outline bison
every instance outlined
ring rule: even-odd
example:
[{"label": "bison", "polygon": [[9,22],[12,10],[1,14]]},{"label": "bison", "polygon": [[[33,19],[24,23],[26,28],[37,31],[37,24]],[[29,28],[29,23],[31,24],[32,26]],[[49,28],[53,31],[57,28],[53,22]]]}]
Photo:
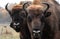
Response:
[{"label": "bison", "polygon": [[[22,2],[18,5],[13,6],[12,10],[9,10],[8,8],[8,4],[6,4],[5,8],[8,12],[12,19],[12,21],[10,25],[10,27],[14,29],[16,32],[20,32],[20,38],[23,39],[31,39],[29,30],[27,25],[26,18],[26,13],[22,6],[23,6]],[[30,3],[32,2],[27,2]]]},{"label": "bison", "polygon": [[56,9],[58,8],[54,5],[50,3],[46,2],[47,3],[44,3],[40,4],[42,3],[38,4],[30,4],[29,6],[25,6],[29,4],[27,3],[26,3],[23,5],[24,9],[27,13],[27,23],[29,30],[31,34],[31,39],[56,39],[54,38],[59,30],[58,28],[59,24],[59,19],[58,14],[60,15],[60,13],[56,13],[58,12],[55,10],[59,10],[60,9]]}]

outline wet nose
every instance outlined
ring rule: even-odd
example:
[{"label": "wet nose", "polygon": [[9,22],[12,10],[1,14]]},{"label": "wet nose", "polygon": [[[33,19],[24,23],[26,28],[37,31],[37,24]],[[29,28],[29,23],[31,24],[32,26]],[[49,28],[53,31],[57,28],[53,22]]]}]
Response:
[{"label": "wet nose", "polygon": [[40,30],[33,30],[33,33],[40,33]]},{"label": "wet nose", "polygon": [[19,25],[21,23],[13,23],[13,25]]},{"label": "wet nose", "polygon": [[33,29],[33,34],[35,37],[39,36],[41,31],[40,30],[40,26],[34,26]]},{"label": "wet nose", "polygon": [[40,29],[33,29],[33,33],[40,33]]},{"label": "wet nose", "polygon": [[42,32],[38,29],[34,29],[33,32],[33,37],[35,38],[39,38],[40,36],[40,32]]}]

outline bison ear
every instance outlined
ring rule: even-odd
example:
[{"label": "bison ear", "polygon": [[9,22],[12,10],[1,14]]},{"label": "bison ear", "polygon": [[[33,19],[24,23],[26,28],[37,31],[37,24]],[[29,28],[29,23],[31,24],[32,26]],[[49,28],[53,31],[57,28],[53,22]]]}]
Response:
[{"label": "bison ear", "polygon": [[46,12],[45,15],[45,17],[49,17],[51,14],[51,12]]}]

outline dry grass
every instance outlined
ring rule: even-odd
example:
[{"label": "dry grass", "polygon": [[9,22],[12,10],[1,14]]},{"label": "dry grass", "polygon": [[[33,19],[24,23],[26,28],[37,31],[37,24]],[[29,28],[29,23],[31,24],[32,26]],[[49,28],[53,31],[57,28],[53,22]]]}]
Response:
[{"label": "dry grass", "polygon": [[[11,28],[7,25],[0,25],[0,39],[19,39],[19,33],[16,32]],[[4,27],[5,26],[7,27]]]}]

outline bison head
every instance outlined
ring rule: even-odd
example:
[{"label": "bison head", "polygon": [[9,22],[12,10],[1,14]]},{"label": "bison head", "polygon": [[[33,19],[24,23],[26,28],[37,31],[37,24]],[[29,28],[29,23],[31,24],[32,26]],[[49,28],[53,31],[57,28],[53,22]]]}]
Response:
[{"label": "bison head", "polygon": [[24,25],[24,23],[26,20],[25,21],[26,16],[25,12],[22,7],[22,5],[16,5],[11,9],[13,10],[9,10],[8,8],[8,4],[6,4],[5,8],[8,12],[12,19],[12,21],[10,25],[10,27],[11,27],[17,31],[18,33],[20,31],[20,27]]},{"label": "bison head", "polygon": [[[46,22],[46,18],[48,18],[51,14],[51,12],[47,12],[47,11],[49,8],[50,7],[49,4],[45,3],[43,3],[40,5],[32,5],[34,4],[30,5],[27,3],[26,2],[23,6],[23,7],[27,13],[27,23],[30,31],[33,36],[33,37],[37,38],[40,37],[41,33],[42,32]],[[30,6],[25,6],[28,5]]]}]

